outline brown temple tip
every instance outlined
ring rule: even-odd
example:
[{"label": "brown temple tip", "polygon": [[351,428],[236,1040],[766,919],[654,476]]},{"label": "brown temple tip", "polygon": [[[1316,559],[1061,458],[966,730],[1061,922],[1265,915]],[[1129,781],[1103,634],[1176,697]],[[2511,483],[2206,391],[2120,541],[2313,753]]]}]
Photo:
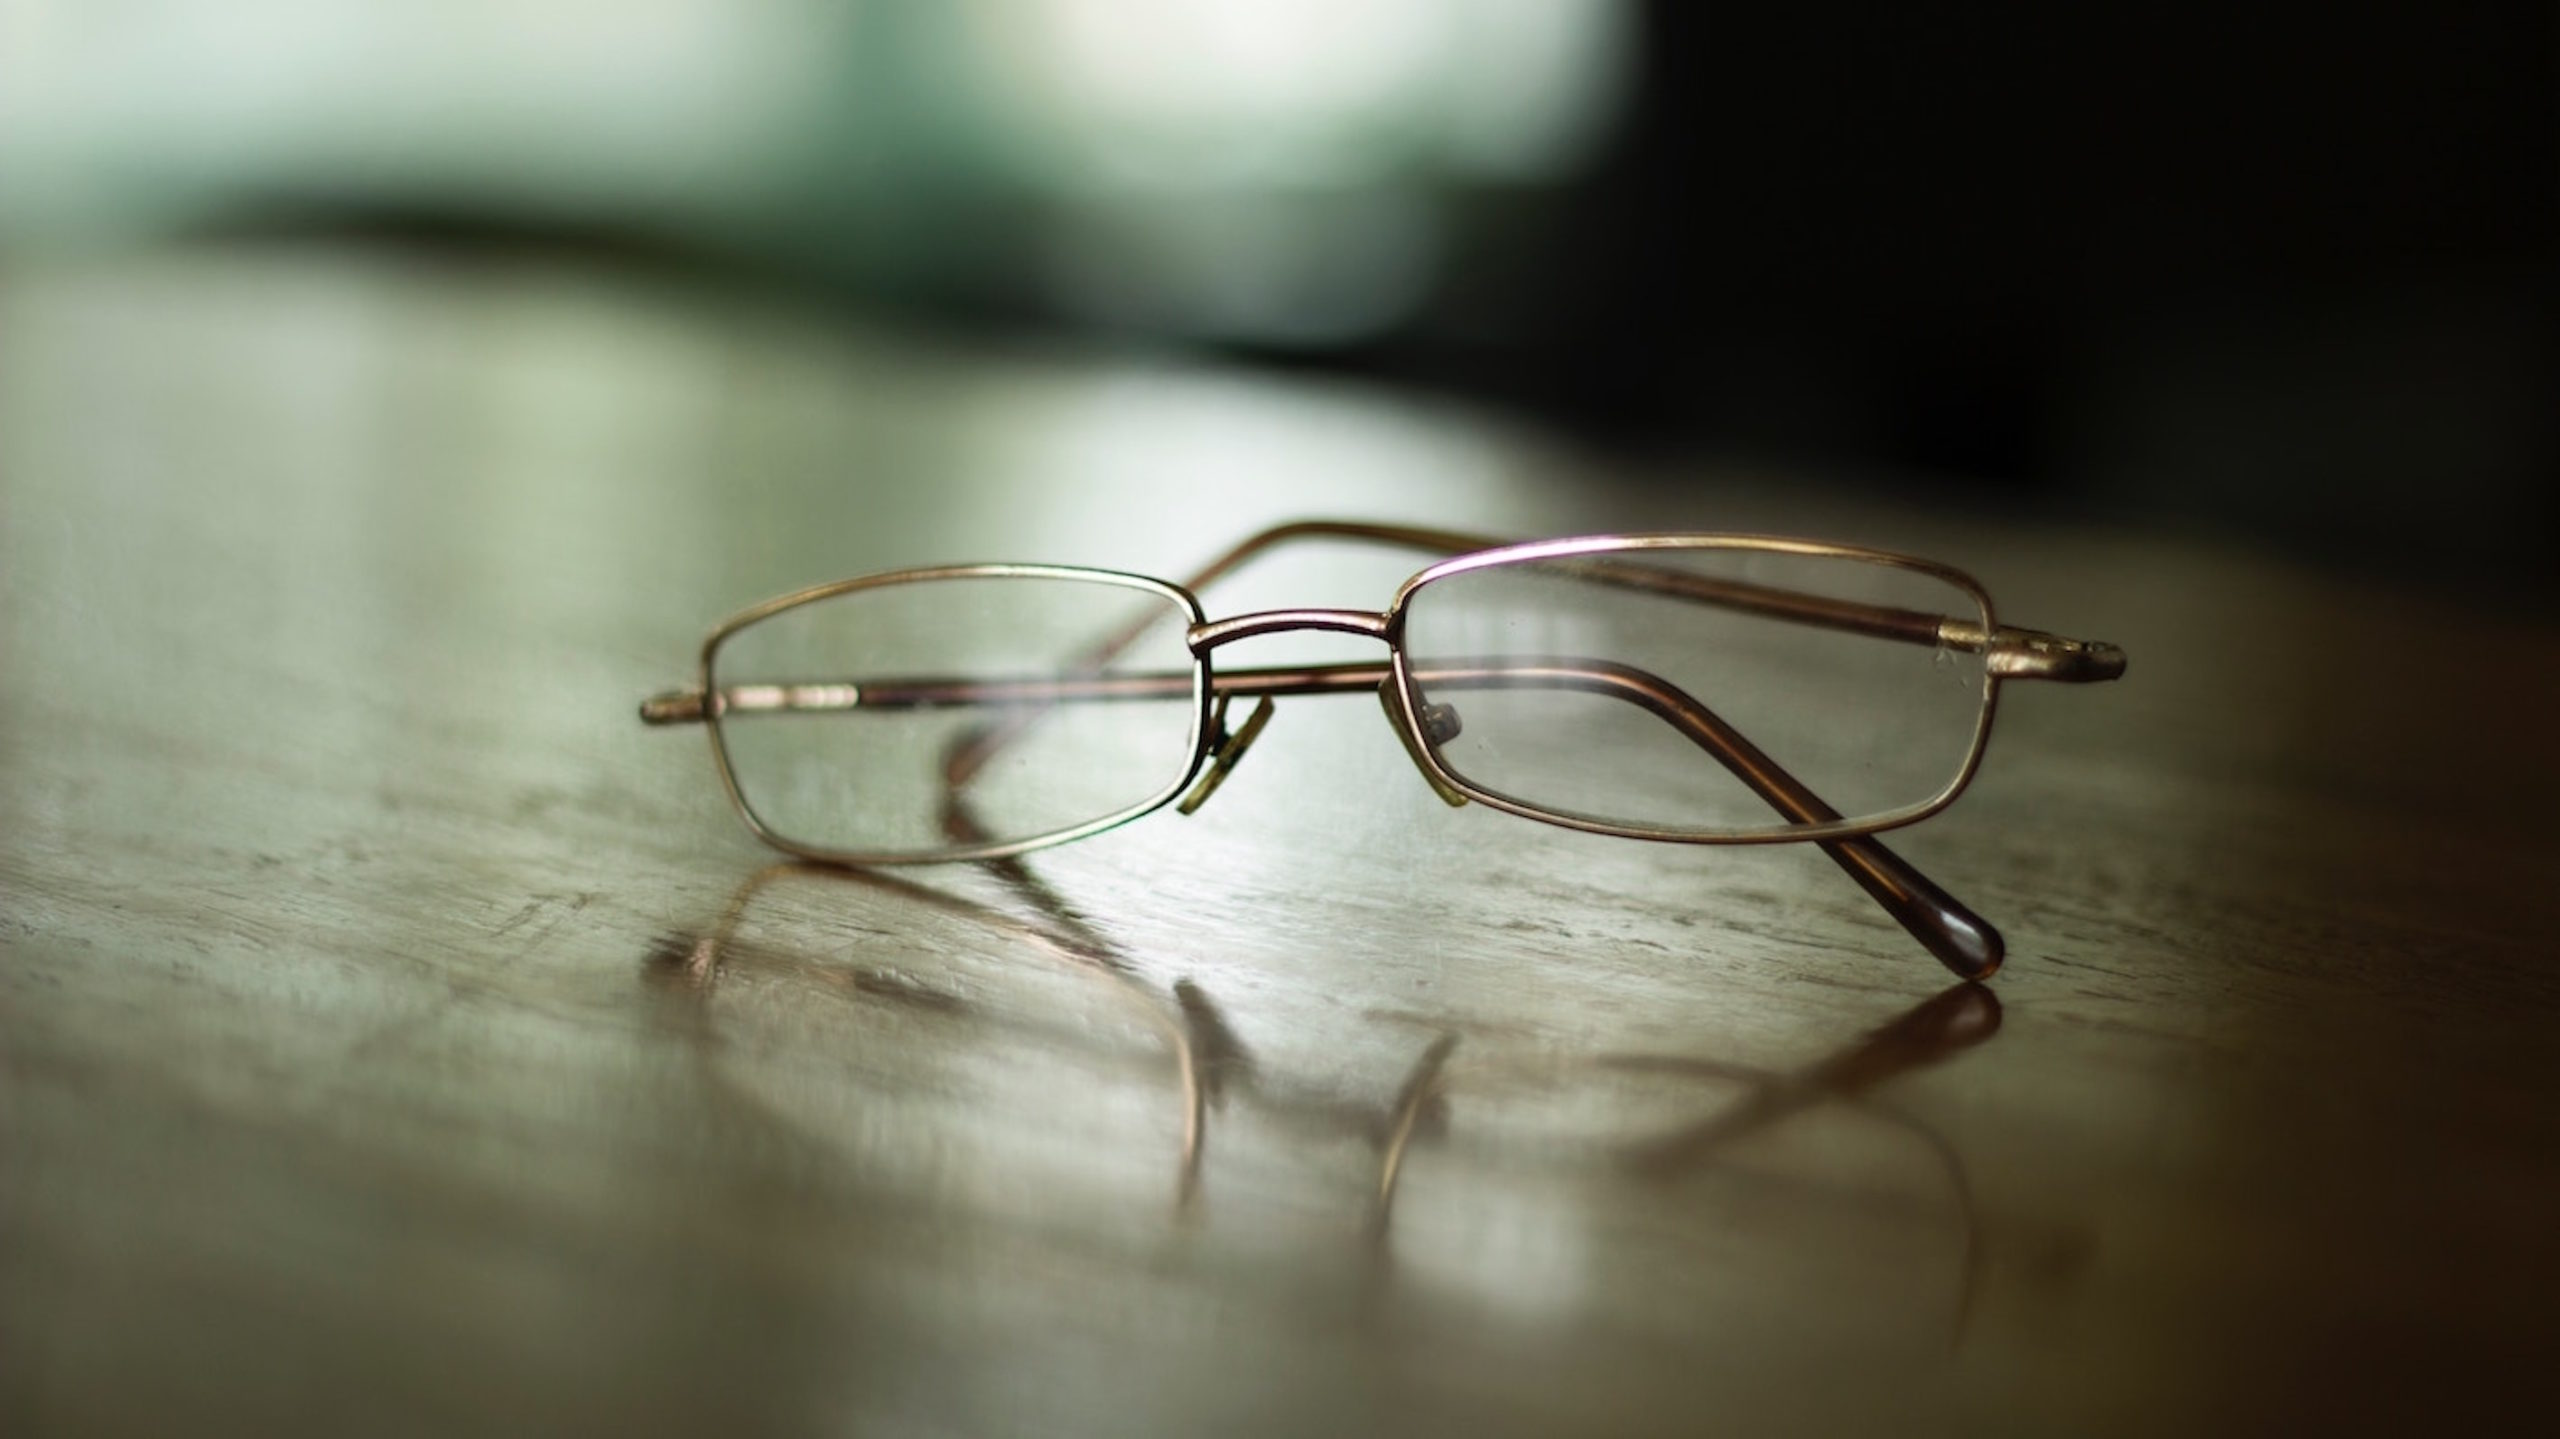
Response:
[{"label": "brown temple tip", "polygon": [[2127,663],[2125,651],[2118,645],[2102,642],[2087,642],[2075,678],[2084,681],[2110,681],[2123,677]]},{"label": "brown temple tip", "polygon": [[1995,928],[1871,836],[1824,842],[1820,847],[1953,974],[1968,980],[1986,980],[1998,971],[2005,957],[2005,943]]}]

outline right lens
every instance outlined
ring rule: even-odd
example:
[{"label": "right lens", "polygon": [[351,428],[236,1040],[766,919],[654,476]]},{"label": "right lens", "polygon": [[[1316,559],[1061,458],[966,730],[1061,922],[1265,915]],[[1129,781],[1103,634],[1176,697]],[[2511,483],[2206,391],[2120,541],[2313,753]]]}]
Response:
[{"label": "right lens", "polygon": [[1769,541],[1701,535],[1466,564],[1425,580],[1405,598],[1403,649],[1415,698],[1440,718],[1432,748],[1448,771],[1479,791],[1565,823],[1667,839],[1759,841],[1899,822],[1945,797],[1966,771],[1980,742],[1990,689],[1981,640],[1990,622],[1980,594],[1937,570],[1890,557]]},{"label": "right lens", "polygon": [[1066,837],[1142,813],[1170,796],[1191,771],[1203,703],[1201,669],[1185,642],[1193,608],[1175,589],[1104,572],[1012,569],[1009,573],[930,572],[865,584],[777,610],[722,638],[710,661],[720,747],[742,801],[764,830],[788,845],[868,862],[937,859]]}]

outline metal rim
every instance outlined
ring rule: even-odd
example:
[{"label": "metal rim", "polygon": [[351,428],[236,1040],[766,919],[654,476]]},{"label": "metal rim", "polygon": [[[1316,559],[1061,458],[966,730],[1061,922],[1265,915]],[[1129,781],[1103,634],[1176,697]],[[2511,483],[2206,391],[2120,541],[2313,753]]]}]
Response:
[{"label": "metal rim", "polygon": [[1385,626],[1399,700],[1392,715],[1414,753],[1434,779],[1489,809],[1578,831],[1647,841],[1704,845],[1761,845],[1853,838],[1901,828],[1929,818],[1951,805],[1973,781],[1988,745],[2002,679],[1986,666],[1980,707],[1961,762],[1947,784],[1923,801],[1882,814],[1818,825],[1787,825],[1751,830],[1706,832],[1612,821],[1536,805],[1469,781],[1451,767],[1418,718],[1425,702],[1408,662],[1405,634],[1411,600],[1435,581],[1502,565],[1581,555],[1664,550],[1733,550],[1845,559],[1888,566],[1938,578],[1962,592],[1979,608],[1986,633],[1999,624],[1990,596],[1969,574],[1936,561],[1861,546],[1761,535],[1643,533],[1578,537],[1513,544],[1457,556],[1422,570],[1397,589]]},{"label": "metal rim", "polygon": [[711,701],[703,717],[725,794],[751,833],[766,844],[802,858],[846,865],[888,866],[1001,859],[1088,837],[1136,820],[1174,800],[1195,780],[1210,746],[1212,668],[1206,655],[1191,656],[1193,688],[1188,758],[1177,779],[1147,799],[1096,819],[1021,839],[916,852],[838,849],[795,840],[774,830],[756,812],[739,781],[726,742],[716,679],[716,658],[721,645],[736,634],[761,621],[792,610],[859,591],[901,584],[974,579],[1054,580],[1105,585],[1148,592],[1173,602],[1182,611],[1186,633],[1206,619],[1197,598],[1186,588],[1147,576],[1096,568],[1032,564],[994,563],[915,568],[813,586],[756,604],[723,620],[706,638],[700,652],[696,683]]}]

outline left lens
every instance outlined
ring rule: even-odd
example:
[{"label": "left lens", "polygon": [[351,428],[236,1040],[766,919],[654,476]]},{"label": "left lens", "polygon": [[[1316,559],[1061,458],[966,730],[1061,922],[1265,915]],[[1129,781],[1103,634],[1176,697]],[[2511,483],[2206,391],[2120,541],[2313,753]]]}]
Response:
[{"label": "left lens", "polygon": [[1408,679],[1420,704],[1448,706],[1456,731],[1433,741],[1435,756],[1468,787],[1564,822],[1661,838],[1712,840],[1779,839],[1897,822],[1943,799],[1966,771],[1979,744],[1991,686],[1979,640],[1990,622],[1978,592],[1931,568],[1780,542],[1702,538],[1475,564],[1430,577],[1406,597],[1402,640]]},{"label": "left lens", "polygon": [[713,651],[710,673],[721,753],[744,806],[767,833],[788,845],[865,863],[939,859],[1063,838],[1129,817],[1162,802],[1188,776],[1196,749],[1203,679],[1185,640],[1194,609],[1179,591],[1108,573],[1051,570],[1028,573],[924,572],[856,585],[780,609],[725,636]]}]

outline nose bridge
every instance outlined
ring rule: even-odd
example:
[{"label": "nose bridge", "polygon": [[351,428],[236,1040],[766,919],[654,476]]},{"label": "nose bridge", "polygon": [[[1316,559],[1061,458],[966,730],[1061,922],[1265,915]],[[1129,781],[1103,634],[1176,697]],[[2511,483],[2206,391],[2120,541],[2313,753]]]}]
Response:
[{"label": "nose bridge", "polygon": [[1349,633],[1385,640],[1389,618],[1384,613],[1336,609],[1288,609],[1249,613],[1191,626],[1185,638],[1194,655],[1204,655],[1219,646],[1235,640],[1280,633],[1311,631]]}]

